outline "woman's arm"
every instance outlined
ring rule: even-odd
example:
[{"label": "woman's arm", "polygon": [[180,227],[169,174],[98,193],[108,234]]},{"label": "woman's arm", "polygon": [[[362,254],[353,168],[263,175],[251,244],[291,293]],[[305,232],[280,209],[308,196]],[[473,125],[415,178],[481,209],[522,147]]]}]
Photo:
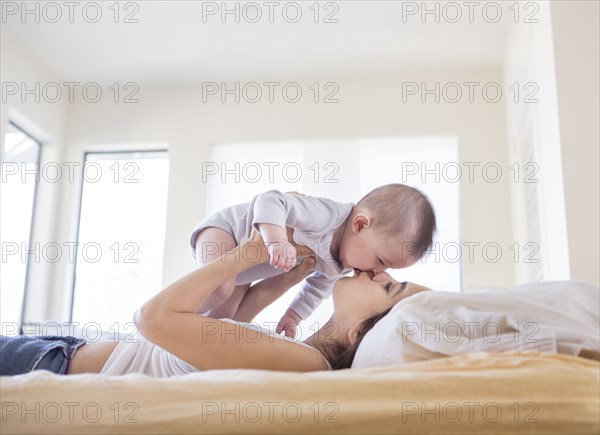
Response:
[{"label": "woman's arm", "polygon": [[202,267],[173,283],[152,298],[139,309],[134,319],[137,323],[138,318],[147,320],[168,312],[188,313],[194,313],[214,290],[226,281],[234,277],[246,269],[265,262],[268,258],[268,254],[263,243],[258,243],[249,239],[248,241]]},{"label": "woman's arm", "polygon": [[[308,247],[302,246],[296,246],[297,254],[307,256],[301,263],[297,265],[288,272],[264,279],[252,285],[246,293],[239,306],[235,314],[232,318],[237,321],[250,322],[265,308],[284,294],[289,289],[304,279],[310,272],[315,264],[314,253]],[[293,241],[293,229],[288,227],[286,236],[288,241]],[[286,192],[288,193],[302,195],[297,192]]]},{"label": "woman's arm", "polygon": [[196,310],[209,294],[224,281],[255,265],[269,260],[268,253],[258,233],[254,231],[250,239],[207,265],[189,274],[168,287],[148,301],[136,312],[134,319],[141,334],[146,338],[181,359],[201,370],[235,368],[244,368],[298,371],[325,370],[325,362],[313,351],[297,345],[245,327],[196,314]]},{"label": "woman's arm", "polygon": [[274,276],[260,281],[250,287],[241,302],[233,319],[239,321],[250,322],[264,309],[280,297],[293,286],[300,282],[310,274],[315,263],[314,257],[307,257],[298,265],[289,272]]}]

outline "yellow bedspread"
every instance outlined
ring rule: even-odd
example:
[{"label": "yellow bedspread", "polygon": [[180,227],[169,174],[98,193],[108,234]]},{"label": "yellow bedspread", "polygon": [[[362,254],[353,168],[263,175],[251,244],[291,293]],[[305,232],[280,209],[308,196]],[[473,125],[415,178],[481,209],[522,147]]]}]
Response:
[{"label": "yellow bedspread", "polygon": [[512,354],[478,353],[382,368],[308,373],[303,374],[246,370],[200,372],[176,378],[158,379],[137,375],[102,377],[95,375],[60,376],[45,372],[1,378],[1,433],[58,433],[62,434],[109,433],[433,433],[491,433],[600,434],[599,412],[600,366],[598,362],[570,356],[529,352]]}]

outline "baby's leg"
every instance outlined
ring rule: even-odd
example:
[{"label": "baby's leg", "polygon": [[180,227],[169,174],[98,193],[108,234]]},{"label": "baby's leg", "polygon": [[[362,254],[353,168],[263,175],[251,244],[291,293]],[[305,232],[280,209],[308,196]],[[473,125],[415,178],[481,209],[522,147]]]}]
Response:
[{"label": "baby's leg", "polygon": [[[200,267],[220,257],[225,253],[235,248],[237,245],[233,237],[227,232],[219,228],[214,227],[210,227],[203,230],[197,235],[196,242],[196,264]],[[234,291],[236,282],[236,278],[234,277],[215,289],[196,312],[200,313],[204,313],[220,305],[231,296]]]}]

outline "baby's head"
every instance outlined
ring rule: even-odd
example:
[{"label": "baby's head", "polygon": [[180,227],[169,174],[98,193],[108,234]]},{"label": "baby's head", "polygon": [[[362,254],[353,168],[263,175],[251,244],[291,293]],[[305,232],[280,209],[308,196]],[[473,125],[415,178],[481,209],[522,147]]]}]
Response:
[{"label": "baby's head", "polygon": [[377,273],[388,268],[402,268],[410,266],[419,260],[431,246],[436,228],[436,222],[434,210],[427,197],[417,189],[401,184],[389,184],[374,189],[361,199],[353,209],[347,220],[339,245],[339,259],[344,267]]}]

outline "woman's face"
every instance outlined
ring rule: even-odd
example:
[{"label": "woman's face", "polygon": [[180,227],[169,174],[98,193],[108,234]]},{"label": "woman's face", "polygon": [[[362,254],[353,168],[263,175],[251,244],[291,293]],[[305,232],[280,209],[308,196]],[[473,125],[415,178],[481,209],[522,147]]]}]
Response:
[{"label": "woman's face", "polygon": [[361,272],[351,277],[345,277],[338,280],[333,289],[333,300],[335,315],[338,319],[342,317],[349,320],[353,323],[357,324],[375,315],[383,312],[394,305],[399,301],[417,293],[432,289],[412,283],[401,283],[395,280],[385,272],[374,274],[370,272]]}]

